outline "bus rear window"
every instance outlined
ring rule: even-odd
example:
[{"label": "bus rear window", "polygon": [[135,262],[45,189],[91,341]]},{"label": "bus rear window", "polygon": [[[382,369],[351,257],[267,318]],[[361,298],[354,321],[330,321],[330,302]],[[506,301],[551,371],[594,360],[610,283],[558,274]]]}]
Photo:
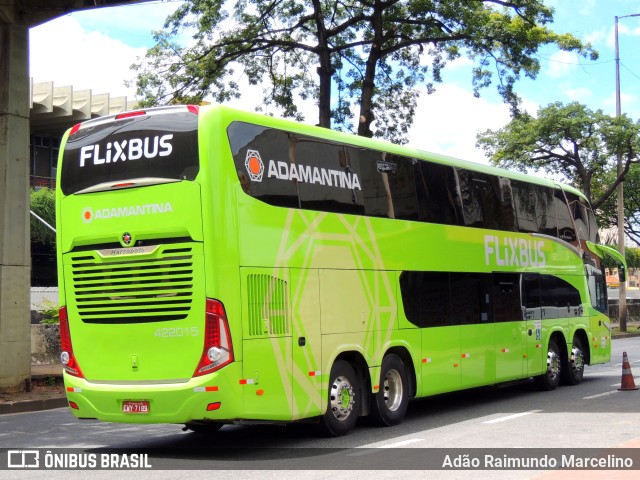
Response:
[{"label": "bus rear window", "polygon": [[143,114],[134,116],[103,118],[83,124],[79,130],[69,136],[63,154],[60,187],[66,196],[98,185],[144,178],[175,180],[193,180],[199,171],[197,133],[198,116],[184,107],[151,109]]}]

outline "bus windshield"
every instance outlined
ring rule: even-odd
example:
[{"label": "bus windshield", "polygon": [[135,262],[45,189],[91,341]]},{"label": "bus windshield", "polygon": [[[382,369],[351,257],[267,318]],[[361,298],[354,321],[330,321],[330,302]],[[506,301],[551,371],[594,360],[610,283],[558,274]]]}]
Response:
[{"label": "bus windshield", "polygon": [[126,116],[110,118],[108,122],[103,118],[85,123],[69,137],[64,151],[60,187],[65,195],[76,193],[98,186],[104,185],[106,190],[121,181],[150,177],[150,171],[154,179],[179,180],[193,180],[198,173],[197,116],[190,110],[186,108],[182,111],[171,110],[170,124],[164,109],[155,109],[147,111],[144,115]]}]

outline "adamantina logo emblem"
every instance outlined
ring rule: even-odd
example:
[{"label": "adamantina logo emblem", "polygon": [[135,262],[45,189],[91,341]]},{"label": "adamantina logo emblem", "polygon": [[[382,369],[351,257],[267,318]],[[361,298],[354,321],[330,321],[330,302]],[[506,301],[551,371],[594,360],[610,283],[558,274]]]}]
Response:
[{"label": "adamantina logo emblem", "polygon": [[83,209],[81,216],[84,223],[91,223],[94,217],[93,210],[89,207]]},{"label": "adamantina logo emblem", "polygon": [[250,178],[252,181],[261,182],[263,177],[264,171],[264,165],[262,160],[258,151],[249,149],[246,155],[245,166]]}]

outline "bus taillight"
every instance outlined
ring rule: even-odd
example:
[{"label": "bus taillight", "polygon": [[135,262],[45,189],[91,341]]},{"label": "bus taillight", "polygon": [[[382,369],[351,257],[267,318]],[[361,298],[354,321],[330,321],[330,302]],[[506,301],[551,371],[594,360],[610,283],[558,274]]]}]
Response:
[{"label": "bus taillight", "polygon": [[69,327],[67,308],[64,306],[59,309],[60,330],[61,362],[66,372],[76,377],[85,378],[74,356]]},{"label": "bus taillight", "polygon": [[73,136],[80,128],[81,126],[80,122],[72,127],[70,131],[69,136]]},{"label": "bus taillight", "polygon": [[233,361],[233,350],[228,323],[224,307],[221,302],[213,299],[206,299],[206,313],[203,352],[199,363],[193,375],[195,377],[211,373],[225,366]]},{"label": "bus taillight", "polygon": [[119,120],[134,117],[146,115],[147,112],[143,110],[136,110],[134,111],[129,111],[115,116],[115,120]]}]

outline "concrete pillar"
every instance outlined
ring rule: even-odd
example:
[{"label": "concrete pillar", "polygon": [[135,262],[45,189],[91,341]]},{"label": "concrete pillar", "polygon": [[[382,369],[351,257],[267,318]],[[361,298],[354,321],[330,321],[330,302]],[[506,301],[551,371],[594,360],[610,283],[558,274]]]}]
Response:
[{"label": "concrete pillar", "polygon": [[30,253],[29,190],[28,184],[29,172],[29,88],[28,65],[28,27],[20,22],[14,23],[0,15],[0,391],[23,390],[30,380],[31,353],[30,348]]}]

